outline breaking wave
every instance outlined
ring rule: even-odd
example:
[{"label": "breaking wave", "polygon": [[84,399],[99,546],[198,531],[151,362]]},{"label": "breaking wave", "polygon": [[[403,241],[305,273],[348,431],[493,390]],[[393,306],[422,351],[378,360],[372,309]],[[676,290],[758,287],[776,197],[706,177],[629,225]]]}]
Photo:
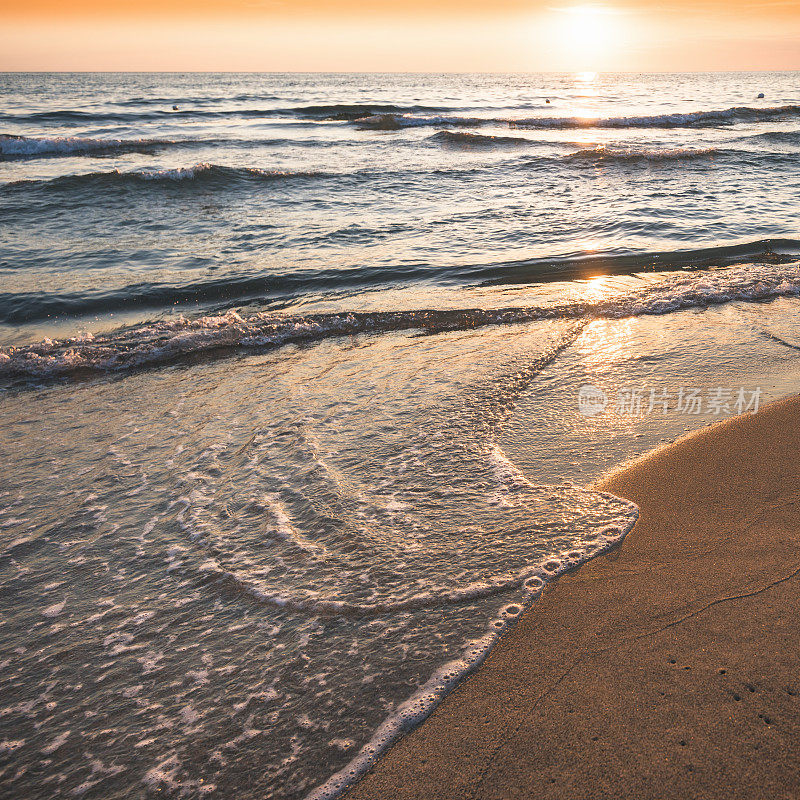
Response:
[{"label": "breaking wave", "polygon": [[540,306],[493,309],[469,309],[323,313],[300,316],[283,316],[263,311],[244,317],[233,309],[223,314],[152,322],[96,336],[90,334],[62,340],[48,339],[33,345],[0,349],[0,377],[40,378],[120,371],[169,363],[188,355],[238,350],[271,348],[291,343],[315,341],[335,336],[415,330],[431,333],[548,319],[616,318],[667,313],[693,307],[702,307],[734,301],[763,301],[782,296],[800,296],[800,261],[787,264],[751,264],[693,273],[666,273],[662,281],[648,283],[637,290],[600,300],[584,300]]},{"label": "breaking wave", "polygon": [[575,165],[628,165],[645,164],[706,163],[716,161],[727,160],[738,165],[753,164],[776,166],[793,163],[796,159],[794,154],[778,152],[761,152],[714,147],[700,148],[655,148],[625,147],[607,145],[591,148],[585,148],[563,156],[563,161]]},{"label": "breaking wave", "polygon": [[0,135],[0,155],[3,159],[82,154],[102,154],[136,152],[152,152],[163,146],[173,144],[170,140],[158,139],[105,139],[85,137],[30,137],[11,135]]},{"label": "breaking wave", "polygon": [[302,146],[320,146],[319,142],[310,142],[299,138],[231,139],[226,138],[214,139],[199,138],[175,139],[162,138],[116,139],[60,136],[56,137],[32,137],[4,134],[0,134],[0,160],[44,158],[90,155],[102,156],[129,153],[140,153],[151,154],[164,149],[188,149],[202,147],[228,147],[279,146],[283,145]]},{"label": "breaking wave", "polygon": [[672,162],[677,161],[702,161],[712,159],[729,154],[729,151],[711,147],[698,149],[684,148],[656,149],[604,146],[582,149],[564,156],[565,161],[596,163]]},{"label": "breaking wave", "polygon": [[92,187],[127,184],[137,185],[143,182],[169,184],[198,181],[222,184],[234,182],[268,182],[294,178],[306,178],[323,177],[324,173],[308,171],[265,170],[260,168],[223,166],[206,163],[200,163],[193,166],[168,169],[145,169],[129,171],[118,170],[63,176],[52,179],[39,180],[33,179],[16,181],[6,184],[5,189],[54,188],[69,188]]},{"label": "breaking wave", "polygon": [[746,107],[734,107],[726,109],[646,116],[616,117],[595,119],[589,118],[551,118],[520,120],[513,121],[512,125],[525,128],[670,128],[727,125],[742,122],[767,122],[780,118],[797,117],[800,113],[800,105],[784,105],[784,106],[760,108]]},{"label": "breaking wave", "polygon": [[233,304],[267,299],[290,300],[313,293],[387,285],[403,285],[418,280],[496,285],[543,282],[590,277],[599,274],[628,274],[651,270],[696,269],[753,262],[793,262],[800,251],[800,240],[770,239],[728,246],[673,251],[591,255],[579,254],[507,262],[442,266],[424,264],[399,268],[388,266],[296,270],[281,274],[244,273],[181,285],[141,283],[93,292],[32,292],[0,293],[0,323],[19,324],[58,318],[74,318],[140,308],[172,308],[185,304],[222,304],[225,309]]},{"label": "breaking wave", "polygon": [[782,118],[792,118],[800,116],[800,105],[785,105],[774,107],[759,108],[749,107],[734,107],[726,109],[645,116],[597,118],[585,117],[535,117],[514,119],[448,116],[416,116],[387,113],[368,115],[355,120],[355,124],[362,128],[386,130],[426,126],[445,126],[474,127],[487,124],[506,125],[513,128],[536,129],[635,128],[655,128],[708,127],[734,124],[738,122],[767,122]]},{"label": "breaking wave", "polygon": [[446,116],[415,116],[385,113],[366,115],[355,119],[354,123],[358,128],[377,130],[397,130],[405,128],[439,126],[476,127],[487,124],[508,124],[510,120],[504,120],[474,117]]}]

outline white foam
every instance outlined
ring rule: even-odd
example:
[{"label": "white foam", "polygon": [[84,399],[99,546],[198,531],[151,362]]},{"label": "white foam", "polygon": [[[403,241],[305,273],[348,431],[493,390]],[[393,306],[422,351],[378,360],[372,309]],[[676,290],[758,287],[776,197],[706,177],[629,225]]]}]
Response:
[{"label": "white foam", "polygon": [[[627,501],[623,501],[630,515],[626,524],[609,526],[596,531],[597,540],[601,543],[588,555],[576,550],[563,555],[559,559],[551,558],[537,568],[537,573],[524,582],[525,592],[520,602],[505,606],[499,617],[490,624],[490,632],[467,645],[460,658],[451,661],[436,670],[426,683],[381,724],[369,741],[347,765],[306,796],[305,800],[333,800],[365,774],[388,748],[403,735],[426,719],[452,688],[482,663],[510,623],[516,620],[541,594],[547,581],[552,579],[620,543],[633,526],[638,516],[638,507]],[[600,496],[621,501],[612,495],[596,492]]]},{"label": "white foam", "polygon": [[301,535],[293,525],[284,505],[276,494],[268,493],[263,496],[263,501],[273,516],[275,523],[270,530],[279,538],[293,545],[306,552],[313,553],[323,553],[325,548]]},{"label": "white foam", "polygon": [[7,156],[25,156],[90,153],[117,150],[133,150],[169,143],[164,140],[146,139],[127,140],[121,139],[109,139],[85,137],[48,137],[0,136],[0,154]]},{"label": "white foam", "polygon": [[665,148],[661,149],[641,147],[604,145],[596,147],[578,150],[563,157],[565,161],[583,161],[591,163],[600,163],[617,161],[622,162],[634,162],[641,161],[653,163],[696,160],[720,155],[722,151],[714,147],[702,148]]},{"label": "white foam", "polygon": [[[454,309],[440,312],[422,311],[323,314],[310,317],[288,317],[262,312],[244,317],[234,310],[225,314],[147,323],[125,332],[96,335],[93,340],[68,339],[0,349],[0,375],[52,376],[68,374],[75,370],[115,371],[169,362],[180,356],[229,347],[260,348],[347,334],[416,329],[437,329],[437,321],[441,316],[443,325],[453,326]],[[782,264],[746,264],[719,269],[665,274],[662,279],[606,299],[580,298],[565,304],[490,310],[466,309],[457,311],[460,327],[512,324],[543,319],[573,319],[614,318],[664,313],[733,301],[757,302],[783,296],[800,296],[800,262]]]},{"label": "white foam", "polygon": [[192,180],[202,173],[211,171],[213,165],[206,163],[200,163],[191,167],[165,169],[151,169],[139,170],[129,174],[147,181],[155,181],[164,180],[175,181]]}]

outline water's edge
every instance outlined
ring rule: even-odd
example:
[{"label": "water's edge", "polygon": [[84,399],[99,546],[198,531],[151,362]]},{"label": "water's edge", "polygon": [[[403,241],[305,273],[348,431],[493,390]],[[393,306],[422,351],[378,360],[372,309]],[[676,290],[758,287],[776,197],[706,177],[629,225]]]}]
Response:
[{"label": "water's edge", "polygon": [[450,661],[439,667],[421,687],[378,727],[368,742],[349,763],[306,796],[304,800],[335,800],[367,773],[400,739],[424,722],[457,686],[483,664],[499,640],[513,629],[524,613],[528,611],[552,582],[595,558],[606,554],[620,545],[633,528],[639,517],[639,507],[628,500],[609,493],[591,489],[591,485],[582,489],[585,493],[617,501],[627,509],[630,523],[623,527],[608,527],[599,532],[604,542],[596,551],[579,558],[571,558],[561,554],[543,559],[539,564],[533,566],[522,583],[523,594],[520,601],[503,609],[494,624],[495,629],[477,640],[468,643],[459,658]]}]

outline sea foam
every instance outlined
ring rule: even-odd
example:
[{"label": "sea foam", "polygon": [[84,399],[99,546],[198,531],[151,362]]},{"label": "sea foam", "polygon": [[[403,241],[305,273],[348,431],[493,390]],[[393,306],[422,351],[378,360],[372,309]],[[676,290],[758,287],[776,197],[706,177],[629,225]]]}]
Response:
[{"label": "sea foam", "polygon": [[629,516],[625,523],[597,531],[597,546],[564,554],[559,558],[550,558],[534,568],[534,573],[525,581],[521,601],[502,608],[499,616],[489,623],[489,631],[482,637],[467,643],[461,655],[438,668],[421,688],[417,691],[380,725],[368,742],[347,765],[306,796],[305,800],[333,800],[371,769],[380,757],[399,739],[426,719],[454,687],[482,664],[500,637],[541,594],[546,584],[590,559],[617,546],[632,528],[638,516],[638,509],[633,503],[627,503]]},{"label": "sea foam", "polygon": [[188,355],[224,353],[234,349],[254,350],[345,335],[416,330],[435,332],[469,329],[489,325],[506,325],[545,319],[578,320],[660,314],[734,301],[761,301],[800,294],[800,262],[775,264],[748,264],[722,269],[666,274],[662,280],[650,282],[640,288],[601,300],[583,299],[547,305],[510,308],[321,313],[304,316],[283,316],[265,312],[244,316],[234,309],[222,314],[152,322],[97,336],[43,341],[34,345],[0,348],[0,377],[44,378],[103,372],[115,372],[167,364]]},{"label": "sea foam", "polygon": [[157,139],[108,139],[85,137],[35,137],[0,135],[0,155],[6,158],[87,154],[100,154],[134,152],[150,152],[161,146],[172,144],[171,140]]}]

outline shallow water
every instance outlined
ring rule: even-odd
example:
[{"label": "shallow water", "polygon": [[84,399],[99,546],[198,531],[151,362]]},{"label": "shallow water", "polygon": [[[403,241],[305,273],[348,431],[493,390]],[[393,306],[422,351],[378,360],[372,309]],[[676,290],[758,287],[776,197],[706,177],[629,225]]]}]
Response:
[{"label": "shallow water", "polygon": [[[798,389],[800,263],[797,259],[798,102],[791,75],[731,76],[168,76],[0,76],[0,213],[6,235],[0,243],[0,458],[5,466],[0,493],[0,787],[13,796],[302,798],[334,795],[476,666],[548,579],[617,544],[636,520],[633,505],[583,487],[616,464],[735,411],[735,392],[758,393],[762,403]],[[632,389],[676,397],[685,389],[728,392],[729,408],[687,414],[674,407],[619,414],[613,399]],[[611,405],[594,417],[578,413],[578,391],[587,383],[605,392]]]},{"label": "shallow water", "polygon": [[[47,766],[10,779],[9,785],[25,797],[49,796],[53,780],[66,791],[89,787],[107,796],[136,796],[159,787],[190,794],[237,785],[237,796],[301,796],[353,756],[380,724],[446,663],[458,659],[471,642],[478,642],[472,661],[481,657],[492,636],[549,574],[604,548],[630,524],[633,511],[622,502],[570,487],[533,486],[503,460],[493,435],[505,409],[573,332],[571,327],[548,323],[508,332],[461,332],[433,337],[394,334],[129,376],[123,380],[21,393],[4,401],[3,461],[16,465],[4,488],[2,572],[7,606],[4,622],[3,716],[18,745],[9,764],[37,762],[57,742]],[[457,664],[417,700],[428,704],[467,665]]]}]

